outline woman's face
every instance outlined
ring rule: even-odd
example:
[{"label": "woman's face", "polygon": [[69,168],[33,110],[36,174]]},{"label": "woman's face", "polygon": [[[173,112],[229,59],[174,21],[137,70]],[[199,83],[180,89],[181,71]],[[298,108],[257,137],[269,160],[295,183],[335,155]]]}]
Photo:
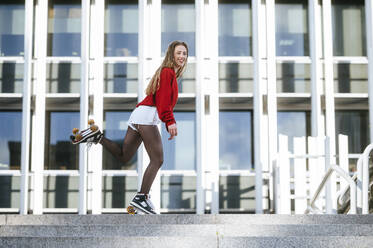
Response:
[{"label": "woman's face", "polygon": [[175,61],[178,68],[182,67],[184,65],[187,58],[187,51],[186,47],[182,45],[179,45],[175,47],[174,54],[174,61]]}]

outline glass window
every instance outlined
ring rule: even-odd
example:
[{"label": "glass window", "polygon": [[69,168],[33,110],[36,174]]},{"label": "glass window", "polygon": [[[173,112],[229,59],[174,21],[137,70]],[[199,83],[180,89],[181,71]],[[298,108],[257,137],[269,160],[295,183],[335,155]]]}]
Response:
[{"label": "glass window", "polygon": [[239,210],[248,210],[255,211],[255,177],[249,176],[220,176],[219,183],[219,207],[221,211],[234,209]]},{"label": "glass window", "polygon": [[105,13],[105,56],[138,56],[138,0],[106,0]]},{"label": "glass window", "polygon": [[288,138],[289,150],[293,152],[293,137],[305,137],[310,135],[310,113],[303,111],[293,111],[295,112],[287,111],[279,111],[277,114],[277,122],[278,134],[286,135]]},{"label": "glass window", "polygon": [[48,16],[48,33],[47,56],[81,56],[81,0],[49,0],[48,7],[49,7]]},{"label": "glass window", "polygon": [[138,89],[138,65],[130,63],[116,63],[114,64],[105,64],[105,73],[104,77],[105,85],[105,93],[137,93]]},{"label": "glass window", "polygon": [[23,83],[24,65],[22,64],[15,63],[11,63],[5,62],[7,63],[0,63],[0,93],[22,93],[23,91]]},{"label": "glass window", "polygon": [[311,91],[310,86],[311,88],[310,69],[311,69],[309,64],[288,63],[278,63],[276,67],[277,83],[277,93],[310,93]]},{"label": "glass window", "polygon": [[161,176],[161,208],[172,209],[196,209],[196,177],[192,176]]},{"label": "glass window", "polygon": [[276,0],[275,8],[276,22],[276,56],[309,56],[308,19],[308,0]]},{"label": "glass window", "polygon": [[343,63],[334,64],[334,85],[335,93],[368,93],[368,68],[367,64],[355,64]]},{"label": "glass window", "polygon": [[334,56],[366,56],[366,42],[365,19],[365,9],[364,0],[332,0],[332,18],[333,40],[333,50]]},{"label": "glass window", "polygon": [[162,122],[162,133],[161,131],[164,153],[164,162],[162,166],[163,170],[196,170],[196,127],[195,112],[174,112],[174,116],[177,122],[178,134],[172,141],[168,140],[170,135],[166,130],[164,125]]},{"label": "glass window", "polygon": [[178,85],[179,93],[195,93],[195,75],[196,65],[194,64],[189,63],[185,71],[182,76],[178,81]]},{"label": "glass window", "polygon": [[362,153],[366,147],[369,143],[369,135],[370,137],[369,128],[369,111],[364,111],[355,110],[351,111],[335,111],[336,131],[336,135],[338,138],[338,134],[343,134],[348,136],[348,145],[349,153]]},{"label": "glass window", "polygon": [[103,208],[126,208],[137,192],[137,177],[133,176],[104,176],[103,179],[103,183],[102,198]]},{"label": "glass window", "polygon": [[80,126],[79,120],[80,120],[80,112],[48,112],[46,116],[47,133],[45,158],[45,169],[48,170],[77,170],[79,167],[79,145],[72,145],[69,138],[72,133],[72,129]]},{"label": "glass window", "polygon": [[79,177],[75,176],[44,176],[44,191],[43,208],[78,208],[79,204]]},{"label": "glass window", "polygon": [[20,204],[20,185],[21,177],[17,176],[0,176],[0,208],[19,208]]},{"label": "glass window", "polygon": [[253,153],[252,138],[252,111],[221,111],[219,115],[219,165],[221,170],[245,170],[253,168],[253,158],[252,151]]},{"label": "glass window", "polygon": [[161,44],[162,56],[164,56],[168,46],[172,41],[177,40],[183,41],[187,43],[189,50],[189,56],[195,56],[195,5],[194,0],[180,0],[176,1],[172,0],[162,0],[162,9]]},{"label": "glass window", "polygon": [[[0,170],[20,170],[21,160],[22,122],[22,111],[0,111]],[[0,177],[1,180],[5,177]]]},{"label": "glass window", "polygon": [[253,92],[253,64],[245,63],[219,63],[219,93],[249,93]]},{"label": "glass window", "polygon": [[80,84],[81,80],[80,77],[81,71],[80,64],[66,63],[52,63],[47,65],[47,73],[46,77],[47,89],[47,93],[80,93]]},{"label": "glass window", "polygon": [[[106,137],[116,143],[120,146],[122,146],[124,138],[126,134],[128,127],[128,120],[130,116],[131,112],[117,111],[105,111],[105,126],[104,133]],[[137,152],[134,156],[128,163],[124,164],[118,161],[107,149],[103,149],[103,163],[102,167],[106,170],[136,170],[137,166]]]},{"label": "glass window", "polygon": [[251,4],[251,0],[219,0],[219,56],[252,56],[252,41]]},{"label": "glass window", "polygon": [[25,0],[14,0],[10,1],[8,0],[6,1],[1,1],[0,4],[0,56],[24,56],[24,35],[25,13]]}]

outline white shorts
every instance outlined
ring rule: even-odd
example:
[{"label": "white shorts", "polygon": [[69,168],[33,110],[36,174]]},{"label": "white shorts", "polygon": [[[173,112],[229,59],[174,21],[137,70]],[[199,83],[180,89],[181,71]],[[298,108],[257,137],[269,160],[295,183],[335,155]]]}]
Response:
[{"label": "white shorts", "polygon": [[157,110],[155,106],[149,106],[141,105],[136,108],[132,112],[128,121],[128,126],[132,128],[133,130],[138,131],[136,127],[135,128],[135,124],[146,125],[157,125],[161,122],[159,118]]}]

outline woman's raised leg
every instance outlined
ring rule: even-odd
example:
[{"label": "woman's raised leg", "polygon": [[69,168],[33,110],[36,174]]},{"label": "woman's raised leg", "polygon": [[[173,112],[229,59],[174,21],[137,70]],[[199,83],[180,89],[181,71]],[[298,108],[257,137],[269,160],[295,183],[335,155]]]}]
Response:
[{"label": "woman's raised leg", "polygon": [[134,130],[130,127],[129,126],[125,137],[123,143],[122,147],[116,143],[107,138],[103,137],[100,143],[112,154],[121,162],[124,163],[128,162],[133,156],[142,142],[142,139],[139,133]]}]

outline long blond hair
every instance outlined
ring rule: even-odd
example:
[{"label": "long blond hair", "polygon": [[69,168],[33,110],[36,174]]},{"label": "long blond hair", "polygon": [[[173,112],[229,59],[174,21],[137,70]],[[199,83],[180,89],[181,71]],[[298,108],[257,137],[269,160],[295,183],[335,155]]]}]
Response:
[{"label": "long blond hair", "polygon": [[187,61],[188,55],[188,47],[186,43],[181,41],[173,41],[173,42],[169,44],[164,60],[151,79],[145,91],[146,95],[153,95],[159,89],[160,83],[160,76],[162,69],[166,67],[171,68],[173,69],[176,65],[176,61],[174,59],[174,53],[176,46],[182,45],[186,48],[187,52],[187,57],[184,64],[176,73],[176,78],[177,78],[181,77],[184,72],[186,68]]}]

